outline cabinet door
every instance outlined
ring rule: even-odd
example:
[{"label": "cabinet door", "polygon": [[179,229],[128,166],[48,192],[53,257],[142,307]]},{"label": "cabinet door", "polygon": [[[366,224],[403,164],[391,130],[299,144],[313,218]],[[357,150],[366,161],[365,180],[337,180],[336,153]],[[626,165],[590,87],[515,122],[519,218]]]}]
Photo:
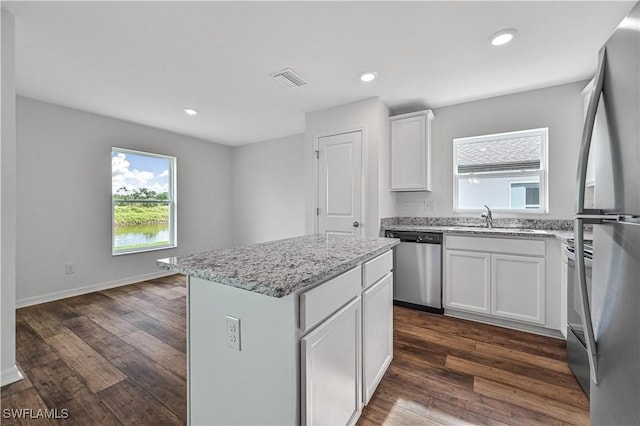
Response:
[{"label": "cabinet door", "polygon": [[427,138],[426,115],[391,121],[391,190],[429,190],[427,179]]},{"label": "cabinet door", "polygon": [[492,254],[492,315],[537,324],[545,324],[545,262],[544,258],[535,257]]},{"label": "cabinet door", "polygon": [[363,311],[363,381],[364,403],[368,403],[391,361],[393,356],[393,275],[390,273],[364,292],[362,297]]},{"label": "cabinet door", "polygon": [[491,281],[490,277],[491,255],[488,253],[445,250],[445,274],[444,279],[445,307],[473,312],[490,313],[490,289]]},{"label": "cabinet door", "polygon": [[563,259],[561,263],[560,291],[561,292],[560,303],[560,330],[562,334],[566,339],[567,335],[567,290],[568,266],[566,258],[563,253]]},{"label": "cabinet door", "polygon": [[360,415],[361,409],[361,299],[358,297],[301,339],[301,361],[302,425],[343,425],[355,423]]}]

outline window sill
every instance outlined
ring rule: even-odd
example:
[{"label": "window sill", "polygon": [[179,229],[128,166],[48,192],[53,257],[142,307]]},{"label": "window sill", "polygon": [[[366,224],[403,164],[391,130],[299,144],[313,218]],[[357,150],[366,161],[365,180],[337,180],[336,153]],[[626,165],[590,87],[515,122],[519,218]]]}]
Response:
[{"label": "window sill", "polygon": [[112,256],[117,256],[131,254],[141,253],[155,251],[170,249],[177,248],[176,244],[168,245],[148,247],[135,248],[127,250],[117,251],[112,251]]}]

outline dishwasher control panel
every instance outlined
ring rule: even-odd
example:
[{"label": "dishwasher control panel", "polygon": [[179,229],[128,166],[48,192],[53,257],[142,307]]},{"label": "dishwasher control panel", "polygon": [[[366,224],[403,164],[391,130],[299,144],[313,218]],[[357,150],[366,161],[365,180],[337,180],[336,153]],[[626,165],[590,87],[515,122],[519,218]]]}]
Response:
[{"label": "dishwasher control panel", "polygon": [[384,235],[389,238],[397,238],[404,242],[428,243],[433,244],[442,244],[442,233],[425,232],[409,231],[395,231],[387,230]]}]

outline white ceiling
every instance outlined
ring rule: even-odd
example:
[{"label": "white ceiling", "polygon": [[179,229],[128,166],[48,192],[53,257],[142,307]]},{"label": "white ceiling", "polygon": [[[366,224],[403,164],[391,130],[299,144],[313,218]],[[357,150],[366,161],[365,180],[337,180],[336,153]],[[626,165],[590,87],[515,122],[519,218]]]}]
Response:
[{"label": "white ceiling", "polygon": [[[2,6],[16,15],[16,82],[19,95],[161,128],[228,145],[237,145],[304,132],[304,113],[377,95],[397,113],[419,107],[436,107],[586,79],[593,75],[598,50],[634,3],[606,1],[502,2],[153,2],[2,2]],[[271,79],[269,74],[289,66],[310,82],[305,87],[290,89]],[[517,27],[519,34],[512,44],[495,48],[488,43],[488,36],[503,28]],[[377,70],[378,80],[364,85],[356,77],[363,70]],[[201,111],[196,117],[186,116],[182,108],[189,106]]]}]

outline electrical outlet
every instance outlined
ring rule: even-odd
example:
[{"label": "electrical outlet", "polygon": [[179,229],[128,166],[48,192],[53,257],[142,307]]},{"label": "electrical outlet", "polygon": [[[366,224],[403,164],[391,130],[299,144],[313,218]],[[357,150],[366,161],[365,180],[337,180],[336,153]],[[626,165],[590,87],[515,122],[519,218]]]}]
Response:
[{"label": "electrical outlet", "polygon": [[76,271],[76,265],[73,263],[67,263],[65,266],[65,270],[66,274],[74,274]]},{"label": "electrical outlet", "polygon": [[228,315],[225,316],[226,324],[226,344],[228,347],[237,351],[241,351],[240,324],[240,319]]},{"label": "electrical outlet", "polygon": [[424,207],[425,211],[430,212],[436,211],[435,210],[435,201],[430,199],[426,199],[424,205]]},{"label": "electrical outlet", "polygon": [[402,211],[406,213],[407,212],[409,211],[409,203],[407,202],[403,202],[401,205]]}]

